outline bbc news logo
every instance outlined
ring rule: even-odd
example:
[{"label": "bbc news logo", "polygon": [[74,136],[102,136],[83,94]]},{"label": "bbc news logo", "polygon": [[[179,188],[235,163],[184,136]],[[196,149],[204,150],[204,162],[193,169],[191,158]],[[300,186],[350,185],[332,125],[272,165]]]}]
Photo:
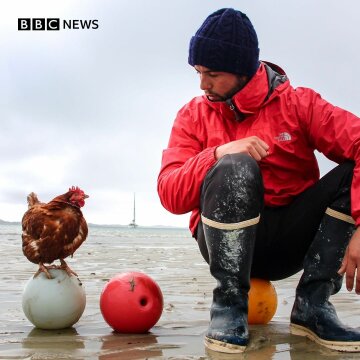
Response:
[{"label": "bbc news logo", "polygon": [[51,30],[60,30],[60,19],[58,18],[32,18],[34,19],[28,18],[19,18],[18,21],[18,30]]},{"label": "bbc news logo", "polygon": [[94,19],[90,20],[81,20],[77,19],[67,20],[62,20],[62,21],[58,18],[18,18],[18,30],[21,31],[58,31],[62,29],[78,30],[81,29],[98,29],[99,25],[98,20]]}]

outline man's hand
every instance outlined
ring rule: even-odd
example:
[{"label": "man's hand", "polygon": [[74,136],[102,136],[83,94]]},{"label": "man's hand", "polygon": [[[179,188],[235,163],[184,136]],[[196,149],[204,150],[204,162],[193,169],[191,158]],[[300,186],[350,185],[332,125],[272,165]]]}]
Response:
[{"label": "man's hand", "polygon": [[246,153],[252,157],[257,161],[259,161],[265,157],[269,155],[269,145],[262,140],[256,136],[253,136],[233,141],[222,145],[217,148],[215,152],[215,156],[217,160],[227,154],[242,153]]},{"label": "man's hand", "polygon": [[[340,268],[338,271],[339,274],[342,275],[346,274],[346,286],[348,291],[352,291],[354,284],[355,279],[355,292],[360,295],[360,227],[358,227],[351,238],[348,246],[346,250],[345,255]],[[356,278],[354,277],[356,273]]]}]

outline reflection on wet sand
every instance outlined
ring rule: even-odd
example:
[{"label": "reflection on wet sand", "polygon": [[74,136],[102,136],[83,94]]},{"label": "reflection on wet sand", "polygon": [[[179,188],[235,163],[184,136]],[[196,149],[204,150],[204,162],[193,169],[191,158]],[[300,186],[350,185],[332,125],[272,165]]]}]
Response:
[{"label": "reflection on wet sand", "polygon": [[102,337],[101,355],[99,356],[99,360],[116,360],[118,359],[131,360],[153,358],[162,356],[163,354],[161,349],[157,348],[157,336],[150,334],[133,335],[119,334],[114,333],[114,334]]},{"label": "reflection on wet sand", "polygon": [[60,330],[45,330],[33,328],[22,342],[23,349],[30,351],[34,350],[38,351],[41,349],[51,349],[56,350],[61,343],[62,352],[71,354],[77,351],[85,348],[84,342],[80,336],[75,328],[71,328]]}]

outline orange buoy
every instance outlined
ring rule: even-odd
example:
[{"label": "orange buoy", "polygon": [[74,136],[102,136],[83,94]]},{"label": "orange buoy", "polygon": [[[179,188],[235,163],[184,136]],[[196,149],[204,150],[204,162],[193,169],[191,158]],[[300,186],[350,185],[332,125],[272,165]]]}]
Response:
[{"label": "orange buoy", "polygon": [[248,324],[267,324],[273,317],[276,311],[277,307],[277,295],[276,291],[274,287],[270,281],[256,278],[252,278],[250,285],[249,297],[248,314]]}]

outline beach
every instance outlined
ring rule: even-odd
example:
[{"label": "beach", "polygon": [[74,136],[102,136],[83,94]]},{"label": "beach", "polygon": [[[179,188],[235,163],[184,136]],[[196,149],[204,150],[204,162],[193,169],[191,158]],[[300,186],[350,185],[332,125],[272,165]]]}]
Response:
[{"label": "beach", "polygon": [[[29,262],[21,252],[21,224],[2,224],[0,228],[0,285],[0,359],[99,359],[104,360],[123,359],[127,360],[144,359],[258,359],[300,360],[313,359],[358,359],[360,354],[341,353],[322,348],[302,337],[289,335],[289,317],[294,299],[295,289],[300,273],[286,280],[273,282],[278,296],[278,309],[272,321],[266,325],[251,325],[250,330],[251,342],[245,354],[231,355],[206,351],[202,340],[208,324],[209,312],[215,280],[209,275],[208,266],[202,258],[195,242],[187,229],[157,228],[132,228],[112,226],[90,226],[88,239],[67,262],[77,273],[86,291],[86,308],[80,320],[71,328],[63,330],[41,330],[34,327],[25,316],[22,309],[22,291],[27,281],[37,271],[37,266]],[[103,319],[99,306],[100,294],[107,281],[115,275],[127,271],[141,271],[152,277],[161,288],[164,299],[164,310],[158,323],[146,334],[131,335],[115,333]],[[360,327],[360,297],[343,289],[331,298],[342,321],[351,326]]]}]

